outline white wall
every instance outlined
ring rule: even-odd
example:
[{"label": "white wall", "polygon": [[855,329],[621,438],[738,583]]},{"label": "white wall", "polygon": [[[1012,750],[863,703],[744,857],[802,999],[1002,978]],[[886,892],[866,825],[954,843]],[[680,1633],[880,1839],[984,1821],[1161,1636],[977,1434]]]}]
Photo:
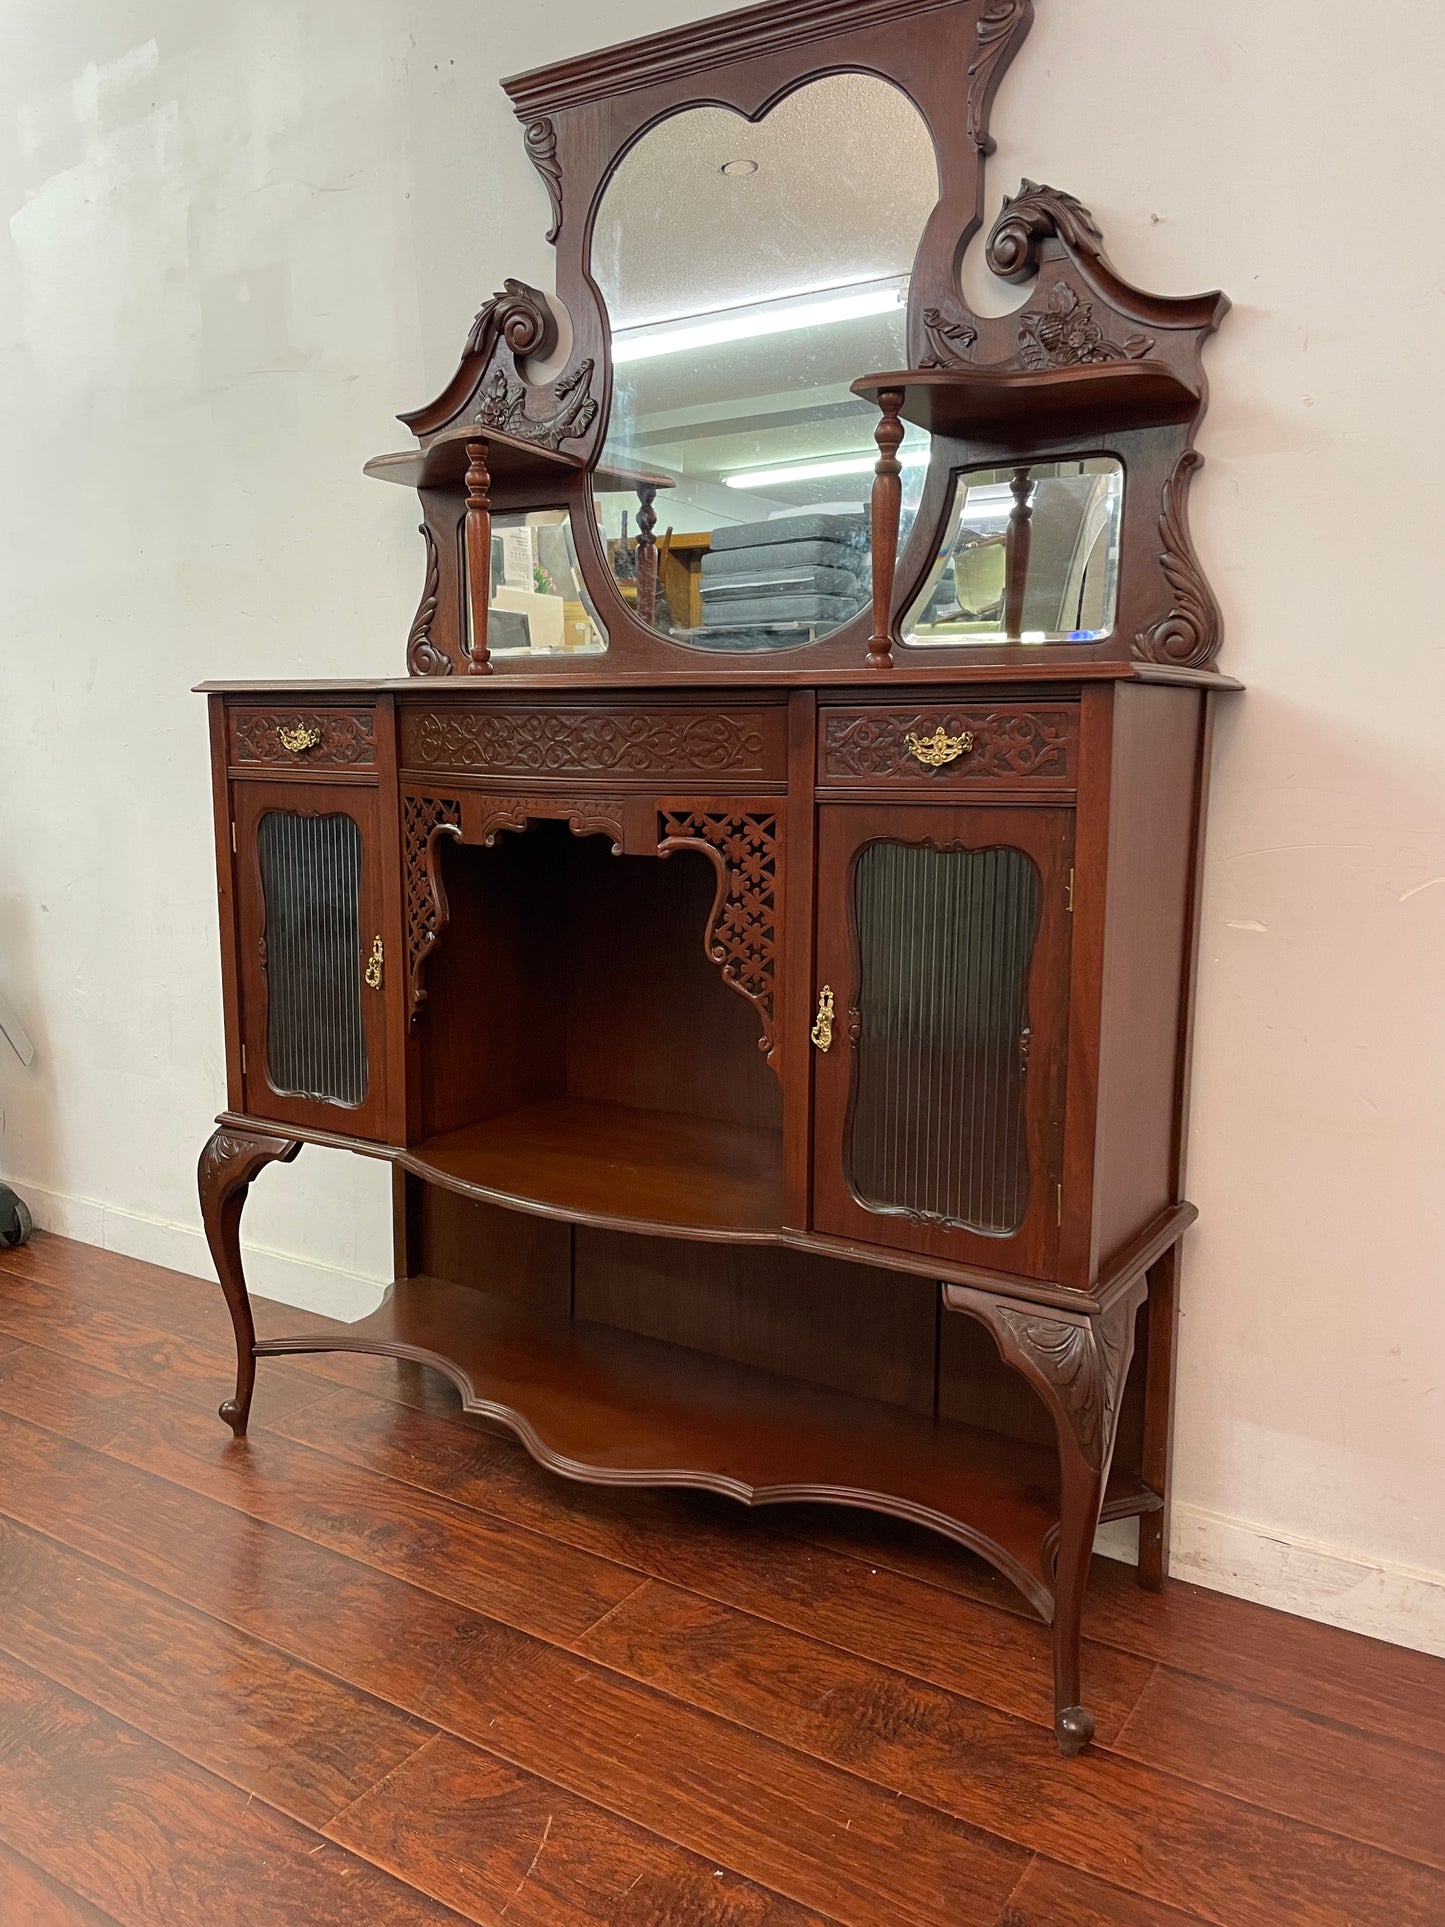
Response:
[{"label": "white wall", "polygon": [[[1445,824],[1439,604],[1442,288],[1431,201],[1445,162],[1435,79],[1445,62],[1445,15],[1433,0],[1393,0],[1363,37],[1354,0],[1263,8],[1254,0],[1039,0],[1037,24],[999,100],[990,204],[1025,173],[1078,192],[1097,213],[1122,272],[1162,292],[1225,286],[1238,304],[1215,347],[1195,533],[1228,615],[1226,666],[1250,685],[1221,719],[1206,896],[1191,1188],[1204,1216],[1189,1248],[1179,1424],[1179,1563],[1206,1582],[1444,1651],[1442,1149],[1445,1138]],[[186,689],[200,677],[395,672],[419,583],[421,554],[405,502],[359,477],[364,456],[400,442],[391,415],[442,385],[478,301],[508,273],[547,283],[544,206],[496,76],[628,35],[640,18],[623,0],[427,0],[262,0],[222,9],[174,0],[12,0],[0,20],[0,83],[15,136],[3,159],[10,245],[0,247],[4,635],[0,685],[0,980],[40,1045],[32,1073],[0,1058],[0,1164],[58,1228],[201,1271],[190,1166],[224,1093],[202,705]],[[313,1152],[258,1186],[249,1217],[259,1286],[311,1304],[362,1307],[388,1272],[386,1186],[380,1169]],[[660,26],[725,10],[671,0],[647,18]]]}]

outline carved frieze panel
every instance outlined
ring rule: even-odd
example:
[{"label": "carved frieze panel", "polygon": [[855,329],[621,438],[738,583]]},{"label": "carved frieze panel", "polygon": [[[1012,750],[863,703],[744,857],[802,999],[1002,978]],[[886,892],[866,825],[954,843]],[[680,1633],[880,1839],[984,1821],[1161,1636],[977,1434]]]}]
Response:
[{"label": "carved frieze panel", "polygon": [[[1066,788],[1077,781],[1078,711],[1069,705],[961,705],[823,713],[820,778],[825,783],[883,783],[955,787],[974,783],[995,787],[1019,781],[1047,780]],[[927,756],[927,747],[940,733],[962,746],[953,760],[938,764]]]},{"label": "carved frieze panel", "polygon": [[717,709],[434,709],[406,707],[401,713],[402,762],[407,767],[456,773],[524,776],[781,777],[785,750],[783,711],[740,712]]},{"label": "carved frieze panel", "polygon": [[372,710],[309,709],[237,709],[229,712],[230,760],[232,767],[280,767],[297,769],[374,767],[376,760],[375,722]]},{"label": "carved frieze panel", "polygon": [[675,809],[658,812],[658,852],[664,856],[689,847],[700,848],[712,859],[719,873],[719,886],[706,938],[707,955],[720,969],[725,982],[756,1006],[762,1027],[760,1048],[773,1060],[775,985],[778,946],[777,897],[779,878],[779,834],[776,814],[700,809]]}]

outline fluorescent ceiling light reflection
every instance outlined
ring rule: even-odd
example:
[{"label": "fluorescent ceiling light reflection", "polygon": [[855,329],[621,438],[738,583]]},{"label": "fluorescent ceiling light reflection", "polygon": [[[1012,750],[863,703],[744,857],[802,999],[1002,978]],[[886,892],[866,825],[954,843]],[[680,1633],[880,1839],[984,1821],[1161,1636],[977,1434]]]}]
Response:
[{"label": "fluorescent ceiling light reflection", "polygon": [[[759,489],[774,485],[873,473],[876,469],[878,457],[864,456],[822,460],[784,467],[778,467],[731,475],[725,478],[725,486],[736,489]],[[931,458],[931,451],[926,448],[904,448],[897,457],[903,468],[926,468]]]},{"label": "fluorescent ceiling light reflection", "polygon": [[634,330],[620,330],[612,336],[612,359],[615,366],[702,348],[897,312],[906,304],[906,283],[893,282],[852,289],[835,290],[778,303],[760,304],[678,322],[668,322]]}]

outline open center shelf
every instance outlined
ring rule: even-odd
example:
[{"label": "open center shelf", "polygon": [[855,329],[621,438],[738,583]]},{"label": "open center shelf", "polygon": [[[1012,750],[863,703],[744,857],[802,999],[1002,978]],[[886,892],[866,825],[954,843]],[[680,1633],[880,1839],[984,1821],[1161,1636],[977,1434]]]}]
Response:
[{"label": "open center shelf", "polygon": [[413,1151],[412,1164],[471,1195],[519,1209],[581,1222],[696,1235],[700,1230],[728,1237],[775,1234],[782,1220],[782,1144],[780,1133],[618,1104],[561,1097],[526,1106],[427,1140]]}]

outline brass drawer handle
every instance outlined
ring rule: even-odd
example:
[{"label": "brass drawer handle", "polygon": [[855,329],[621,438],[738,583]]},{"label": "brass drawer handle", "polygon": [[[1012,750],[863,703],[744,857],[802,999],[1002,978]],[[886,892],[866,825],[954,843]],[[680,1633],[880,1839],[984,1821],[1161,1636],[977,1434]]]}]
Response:
[{"label": "brass drawer handle", "polygon": [[921,764],[934,769],[941,768],[955,761],[973,749],[975,740],[973,732],[965,731],[959,736],[949,736],[940,723],[932,737],[925,738],[916,733],[909,733],[905,739],[906,748]]},{"label": "brass drawer handle", "polygon": [[321,727],[299,725],[294,727],[281,726],[278,732],[280,743],[285,750],[293,754],[303,754],[318,746],[322,739]]},{"label": "brass drawer handle", "polygon": [[383,986],[384,953],[382,936],[378,935],[374,940],[370,957],[365,969],[364,980],[368,988],[378,992]]},{"label": "brass drawer handle", "polygon": [[811,1034],[811,1041],[818,1050],[825,1054],[831,1049],[835,1014],[834,992],[830,986],[825,985],[820,994],[816,1019]]}]

